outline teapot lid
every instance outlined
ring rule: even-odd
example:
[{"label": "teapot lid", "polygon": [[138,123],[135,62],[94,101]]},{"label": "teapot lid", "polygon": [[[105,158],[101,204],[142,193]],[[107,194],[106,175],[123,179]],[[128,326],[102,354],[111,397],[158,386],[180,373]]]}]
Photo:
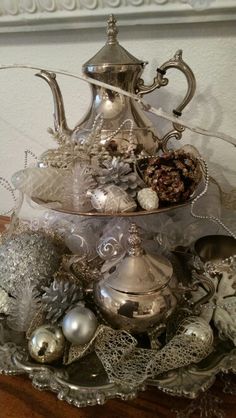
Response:
[{"label": "teapot lid", "polygon": [[96,55],[95,55],[84,64],[83,67],[84,68],[92,66],[120,65],[143,65],[147,63],[147,62],[140,60],[132,55],[124,48],[120,45],[117,39],[118,29],[116,23],[116,19],[114,15],[110,15],[107,24],[107,41],[104,47],[100,49]]},{"label": "teapot lid", "polygon": [[132,223],[129,229],[129,234],[128,241],[129,247],[125,258],[116,266],[116,270],[109,275],[108,285],[114,289],[120,291],[127,293],[138,294],[145,294],[163,289],[167,285],[173,274],[173,268],[169,260],[161,256],[155,254],[155,255],[145,252],[141,246],[141,241],[136,224]]}]

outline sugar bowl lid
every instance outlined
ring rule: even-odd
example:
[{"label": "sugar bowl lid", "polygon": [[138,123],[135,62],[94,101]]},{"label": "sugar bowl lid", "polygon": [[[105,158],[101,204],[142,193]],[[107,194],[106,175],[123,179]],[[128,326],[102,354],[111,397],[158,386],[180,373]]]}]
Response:
[{"label": "sugar bowl lid", "polygon": [[159,291],[167,285],[173,274],[173,268],[169,260],[159,255],[152,255],[151,253],[145,252],[141,246],[141,240],[136,223],[132,223],[129,229],[128,245],[129,245],[127,253],[123,260],[116,266],[116,270],[110,274],[107,284],[115,290],[127,293],[138,294],[140,295]]},{"label": "sugar bowl lid", "polygon": [[100,49],[96,55],[95,55],[84,64],[83,67],[84,70],[89,69],[94,66],[102,66],[125,65],[142,65],[146,64],[146,62],[138,59],[132,55],[124,48],[120,45],[117,39],[118,29],[116,23],[116,19],[114,15],[110,15],[107,24],[107,41],[104,47]]}]

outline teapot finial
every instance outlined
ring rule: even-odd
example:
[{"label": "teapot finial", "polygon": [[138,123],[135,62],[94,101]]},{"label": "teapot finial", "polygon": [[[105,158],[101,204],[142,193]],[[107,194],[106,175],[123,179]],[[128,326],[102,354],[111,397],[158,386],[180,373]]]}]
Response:
[{"label": "teapot finial", "polygon": [[118,29],[117,24],[116,26],[117,21],[114,15],[112,14],[111,14],[108,19],[107,24],[107,36],[108,36],[107,40],[107,44],[114,44],[118,43],[117,38],[118,33]]},{"label": "teapot finial", "polygon": [[131,224],[128,231],[129,232],[128,241],[128,254],[132,256],[139,256],[143,254],[143,249],[141,245],[142,240],[141,239],[137,225],[135,223],[131,223]]}]

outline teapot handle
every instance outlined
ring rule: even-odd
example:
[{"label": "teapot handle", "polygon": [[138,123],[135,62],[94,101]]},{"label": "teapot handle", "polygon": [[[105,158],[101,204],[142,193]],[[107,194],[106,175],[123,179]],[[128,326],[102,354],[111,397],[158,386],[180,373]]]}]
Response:
[{"label": "teapot handle", "polygon": [[[182,58],[182,50],[178,50],[172,58],[163,64],[157,70],[157,75],[151,85],[145,85],[143,79],[139,79],[137,86],[136,94],[141,96],[148,93],[167,85],[169,81],[165,76],[167,70],[173,68],[181,71],[185,76],[187,80],[188,85],[187,92],[184,98],[180,104],[177,108],[173,110],[174,115],[177,117],[181,116],[182,110],[186,107],[193,97],[196,90],[196,80],[194,75],[191,69]],[[169,132],[165,134],[163,138],[159,140],[159,148],[166,152],[167,149],[167,144],[169,140],[173,137],[178,140],[182,138],[182,133],[185,128],[174,121],[173,125],[173,129]]]},{"label": "teapot handle", "polygon": [[192,272],[193,277],[195,280],[194,284],[196,285],[203,284],[207,293],[201,298],[194,303],[192,307],[193,311],[197,313],[199,308],[201,308],[201,306],[209,301],[214,296],[215,292],[215,287],[212,281],[208,278],[200,274],[195,271]]}]

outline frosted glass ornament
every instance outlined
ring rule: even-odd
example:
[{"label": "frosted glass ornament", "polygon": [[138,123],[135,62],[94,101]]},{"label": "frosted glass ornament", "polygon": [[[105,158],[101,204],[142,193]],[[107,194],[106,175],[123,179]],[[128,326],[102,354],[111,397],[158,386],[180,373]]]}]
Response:
[{"label": "frosted glass ornament", "polygon": [[96,189],[89,194],[91,197],[91,201],[93,208],[100,212],[116,213],[125,212],[130,212],[135,211],[137,207],[136,203],[133,198],[128,195],[124,190],[117,186],[113,185],[105,185],[107,186],[100,187]]},{"label": "frosted glass ornament", "polygon": [[65,180],[69,175],[69,171],[65,170],[60,170],[52,167],[42,168],[33,167],[22,170],[15,173],[12,177],[12,182],[16,189],[21,191],[30,197],[37,198],[42,200],[46,202],[53,201],[62,202],[64,194]]}]

